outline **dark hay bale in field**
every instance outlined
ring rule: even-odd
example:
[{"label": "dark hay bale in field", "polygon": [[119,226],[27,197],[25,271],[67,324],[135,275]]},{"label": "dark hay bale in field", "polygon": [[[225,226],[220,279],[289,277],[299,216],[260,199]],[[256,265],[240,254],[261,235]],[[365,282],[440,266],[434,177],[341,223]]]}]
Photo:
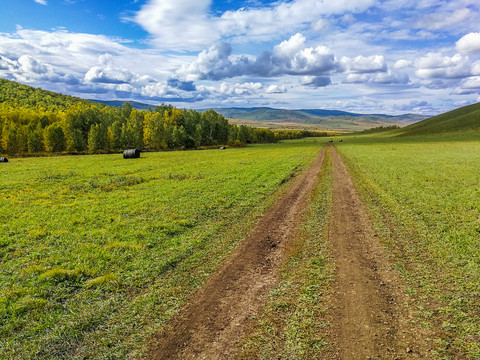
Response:
[{"label": "dark hay bale in field", "polygon": [[218,149],[222,150],[225,150],[227,148],[223,146]]},{"label": "dark hay bale in field", "polygon": [[343,142],[343,139],[340,139],[339,142]]},{"label": "dark hay bale in field", "polygon": [[0,157],[0,163],[3,162],[3,163],[7,163],[8,161],[9,160],[5,157]]},{"label": "dark hay bale in field", "polygon": [[124,150],[123,155],[124,159],[131,159],[140,158],[140,150],[136,149],[126,149],[128,150]]}]

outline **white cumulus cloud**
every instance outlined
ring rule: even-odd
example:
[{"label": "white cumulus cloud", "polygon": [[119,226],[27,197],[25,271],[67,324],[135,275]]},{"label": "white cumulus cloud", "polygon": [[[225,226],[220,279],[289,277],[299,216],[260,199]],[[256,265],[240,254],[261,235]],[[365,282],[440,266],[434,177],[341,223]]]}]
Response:
[{"label": "white cumulus cloud", "polygon": [[396,61],[393,67],[396,69],[403,69],[411,66],[412,64],[413,63],[409,60],[401,59]]},{"label": "white cumulus cloud", "polygon": [[327,76],[304,76],[300,79],[300,83],[305,86],[310,86],[316,88],[323,87],[327,86],[331,84],[331,78]]},{"label": "white cumulus cloud", "polygon": [[274,47],[273,53],[271,59],[271,66],[278,66],[277,72],[293,75],[312,74],[317,74],[326,73],[336,68],[338,62],[333,53],[330,49],[324,46],[310,47],[305,47],[305,43],[306,39],[303,35],[298,33],[289,39]]},{"label": "white cumulus cloud", "polygon": [[119,84],[131,82],[133,78],[133,74],[129,71],[125,69],[104,68],[97,66],[93,67],[86,73],[84,78],[86,82],[98,83],[115,84]]},{"label": "white cumulus cloud", "polygon": [[15,61],[8,58],[0,55],[0,70],[6,70],[10,72],[14,70],[16,66],[16,62]]},{"label": "white cumulus cloud", "polygon": [[265,90],[266,93],[269,94],[282,93],[286,93],[287,91],[286,87],[284,85],[272,84],[273,85],[269,85]]},{"label": "white cumulus cloud", "polygon": [[42,62],[30,55],[21,55],[17,61],[9,59],[5,62],[11,67],[9,69],[15,78],[16,80],[27,83],[33,83],[41,81],[56,83],[63,83],[73,85],[77,85],[79,82],[78,78],[70,74],[66,74],[59,71],[49,64]]},{"label": "white cumulus cloud", "polygon": [[211,0],[150,0],[136,13],[134,17],[129,19],[141,25],[146,31],[152,35],[154,45],[158,48],[172,50],[199,50],[219,39],[219,35],[215,28],[215,22],[208,14]]},{"label": "white cumulus cloud", "polygon": [[347,13],[358,13],[366,10],[375,4],[376,0],[360,0],[352,1],[348,0],[326,1],[296,0],[289,2],[275,2],[273,6],[247,9],[243,8],[235,11],[227,11],[221,17],[218,26],[220,33],[229,36],[245,40],[252,39],[266,39],[272,36],[284,35],[301,29],[308,23],[314,23],[313,27],[318,29],[323,23],[318,21],[323,17],[331,15]]},{"label": "white cumulus cloud", "polygon": [[[112,38],[102,35],[96,35],[81,33],[73,33],[63,30],[58,30],[50,32],[24,29],[19,27],[15,33],[11,34],[0,33],[0,76],[60,92],[73,91],[77,96],[83,93],[100,93],[128,83],[138,91],[148,84],[162,80],[166,81],[171,74],[171,68],[177,68],[182,61],[177,57],[168,57],[151,50],[128,48],[121,39]],[[119,87],[124,91],[126,86]]]},{"label": "white cumulus cloud", "polygon": [[218,80],[240,76],[254,76],[271,77],[285,75],[317,75],[329,73],[338,67],[338,61],[331,50],[324,46],[310,47],[305,47],[305,37],[299,33],[289,39],[274,47],[273,51],[265,51],[256,57],[241,55],[234,56],[230,45],[226,43],[220,43],[213,45],[207,50],[202,51],[195,61],[181,67],[177,72],[177,76],[187,81],[204,80]]},{"label": "white cumulus cloud", "polygon": [[155,83],[153,84],[149,84],[143,87],[142,86],[141,93],[142,95],[148,97],[160,97],[165,96],[168,92],[168,88],[169,87],[164,84],[159,83]]},{"label": "white cumulus cloud", "polygon": [[416,60],[415,65],[417,69],[415,73],[419,78],[428,79],[437,79],[441,78],[446,79],[458,79],[466,77],[471,74],[471,65],[469,57],[457,54],[451,57],[443,55],[439,53],[428,53],[428,54]]},{"label": "white cumulus cloud", "polygon": [[357,74],[379,72],[383,72],[387,71],[387,66],[384,59],[383,55],[374,55],[366,57],[360,55],[354,58],[342,57],[341,62],[347,73],[353,74]]},{"label": "white cumulus cloud", "polygon": [[230,84],[226,82],[222,82],[220,85],[219,90],[220,93],[228,95],[234,95],[238,96],[245,95],[250,95],[258,93],[258,91],[262,89],[263,85],[259,82],[254,82],[240,83]]},{"label": "white cumulus cloud", "polygon": [[472,75],[480,75],[480,60],[472,64],[472,69],[471,71]]},{"label": "white cumulus cloud", "polygon": [[470,77],[463,80],[461,86],[464,89],[471,89],[480,90],[480,76],[473,76],[475,77]]},{"label": "white cumulus cloud", "polygon": [[98,57],[98,61],[99,65],[91,68],[87,72],[84,77],[85,82],[90,83],[119,84],[124,84],[129,83],[135,81],[137,77],[129,70],[115,64],[114,58],[111,54],[103,54]]},{"label": "white cumulus cloud", "polygon": [[49,66],[45,64],[40,63],[38,60],[33,57],[29,55],[22,55],[18,60],[19,67],[22,71],[27,73],[44,74],[48,73],[53,71],[51,66]]},{"label": "white cumulus cloud", "polygon": [[394,73],[390,71],[385,72],[369,73],[356,73],[348,74],[345,83],[362,83],[385,84],[406,84],[409,82],[409,78],[407,74],[401,73]]},{"label": "white cumulus cloud", "polygon": [[306,28],[305,23],[316,23],[315,28],[320,27],[322,17],[337,14],[363,12],[375,4],[377,0],[360,0],[352,1],[348,0],[326,1],[296,0],[289,2],[275,2],[270,5],[261,7],[253,6],[225,12],[217,16],[211,13],[210,8],[212,0],[148,0],[135,15],[127,19],[140,25],[151,35],[155,46],[161,49],[176,50],[199,50],[222,39],[231,39],[236,41],[269,40],[273,37],[279,37]]},{"label": "white cumulus cloud", "polygon": [[457,41],[456,46],[457,51],[464,54],[470,54],[479,53],[480,55],[480,32],[476,32],[474,33],[470,33],[464,36],[460,39]]}]

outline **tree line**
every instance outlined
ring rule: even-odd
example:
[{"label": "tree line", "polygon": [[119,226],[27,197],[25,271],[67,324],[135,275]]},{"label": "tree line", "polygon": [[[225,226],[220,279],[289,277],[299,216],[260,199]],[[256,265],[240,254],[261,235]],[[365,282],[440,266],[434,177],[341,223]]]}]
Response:
[{"label": "tree line", "polygon": [[211,146],[228,145],[239,146],[250,143],[272,143],[280,140],[325,135],[324,133],[305,131],[272,130],[231,124],[221,115],[212,110],[198,112],[194,110],[178,109],[170,105],[161,105],[146,111],[137,110],[127,102],[120,108],[108,106],[87,101],[75,101],[75,98],[43,91],[1,79],[0,84],[0,94],[6,86],[0,106],[0,153],[11,155],[20,155],[48,153],[92,154],[116,152],[129,148],[136,148],[142,150],[169,150],[192,149]]}]

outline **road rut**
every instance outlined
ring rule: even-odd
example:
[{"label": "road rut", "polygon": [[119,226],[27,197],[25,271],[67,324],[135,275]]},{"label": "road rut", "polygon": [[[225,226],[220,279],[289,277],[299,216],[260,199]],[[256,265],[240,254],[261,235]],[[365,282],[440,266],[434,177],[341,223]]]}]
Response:
[{"label": "road rut", "polygon": [[278,269],[283,262],[290,243],[294,239],[310,194],[316,185],[323,162],[325,149],[324,147],[311,167],[295,179],[290,187],[269,211],[264,215],[248,237],[241,243],[237,249],[209,279],[204,287],[197,292],[161,335],[154,340],[149,359],[231,359],[236,351],[235,346],[245,333],[251,322],[251,318],[260,312],[268,292],[276,286]]},{"label": "road rut", "polygon": [[336,346],[336,353],[329,358],[342,359],[430,359],[428,344],[423,339],[427,338],[426,330],[422,330],[412,324],[413,312],[404,305],[411,301],[405,291],[406,286],[394,268],[379,239],[367,214],[365,206],[359,198],[351,177],[336,150],[332,147],[332,159],[334,179],[333,200],[333,216],[328,228],[328,239],[337,269],[334,298],[332,305],[332,328],[331,340]]}]

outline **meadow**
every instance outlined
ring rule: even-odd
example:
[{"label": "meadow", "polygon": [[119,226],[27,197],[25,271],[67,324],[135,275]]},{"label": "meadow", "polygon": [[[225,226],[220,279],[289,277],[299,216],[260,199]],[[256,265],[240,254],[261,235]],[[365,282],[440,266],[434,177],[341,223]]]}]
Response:
[{"label": "meadow", "polygon": [[296,173],[307,167],[317,155],[322,144],[315,139],[304,139],[269,145],[254,145],[240,149],[144,153],[140,159],[124,160],[120,154],[110,155],[70,156],[14,159],[0,167],[0,358],[17,359],[62,359],[99,358],[118,359],[141,354],[151,334],[158,332],[166,321],[173,316],[186,299],[205,279],[246,234],[261,213],[270,206]]},{"label": "meadow", "polygon": [[[125,160],[119,155],[70,156],[14,159],[0,168],[0,359],[77,359],[90,358],[123,359],[129,356],[141,356],[151,335],[157,333],[253,226],[258,218],[288,186],[290,178],[310,165],[328,138],[287,141],[278,144],[254,145],[239,149],[147,153],[137,160]],[[341,144],[336,137],[334,144],[342,156],[371,215],[377,232],[397,270],[405,280],[413,302],[406,304],[414,313],[417,325],[431,329],[432,356],[437,359],[480,358],[480,247],[480,140],[477,132],[471,130],[418,136],[401,136],[402,129],[343,136]],[[312,358],[328,351],[331,345],[326,340],[328,298],[335,269],[324,234],[332,203],[332,178],[329,152],[317,188],[312,194],[299,237],[280,273],[281,281],[271,292],[251,336],[246,339],[240,358]]]},{"label": "meadow", "polygon": [[337,146],[373,215],[378,232],[385,241],[398,270],[407,281],[409,293],[415,296],[417,302],[408,305],[417,313],[418,324],[435,330],[436,336],[431,339],[435,357],[441,359],[468,358],[480,358],[480,246],[480,140],[476,131],[451,132],[444,134],[416,136],[397,136],[403,131],[395,130],[381,133],[347,136],[345,141]]}]

